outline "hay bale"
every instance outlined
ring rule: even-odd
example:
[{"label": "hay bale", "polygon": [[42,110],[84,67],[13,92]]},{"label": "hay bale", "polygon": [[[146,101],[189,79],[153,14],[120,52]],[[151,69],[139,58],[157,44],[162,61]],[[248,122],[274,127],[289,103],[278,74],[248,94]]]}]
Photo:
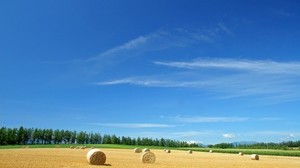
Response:
[{"label": "hay bale", "polygon": [[78,146],[76,146],[76,149],[80,149],[80,147]]},{"label": "hay bale", "polygon": [[85,149],[85,146],[82,146],[81,149]]},{"label": "hay bale", "polygon": [[74,147],[72,146],[70,146],[70,149],[74,149]]},{"label": "hay bale", "polygon": [[210,149],[209,153],[213,153],[212,149],[211,151]]},{"label": "hay bale", "polygon": [[251,156],[251,160],[259,160],[259,155],[255,154],[252,154]]},{"label": "hay bale", "polygon": [[145,149],[144,147],[143,152],[150,152],[150,149],[146,148]]},{"label": "hay bale", "polygon": [[92,149],[94,149],[93,145],[91,148]]},{"label": "hay bale", "polygon": [[106,156],[104,152],[103,152],[98,149],[92,149],[87,153],[87,157],[86,155],[88,163],[92,165],[101,165],[105,164],[106,160]]},{"label": "hay bale", "polygon": [[167,153],[171,153],[171,150],[167,149],[169,150],[164,151]]},{"label": "hay bale", "polygon": [[188,153],[191,154],[192,154],[192,150],[188,150]]},{"label": "hay bale", "polygon": [[154,153],[153,153],[149,151],[148,152],[144,152],[141,157],[142,164],[143,163],[154,163],[156,161],[156,157],[155,157]]},{"label": "hay bale", "polygon": [[239,152],[239,155],[242,156],[244,155],[243,152]]},{"label": "hay bale", "polygon": [[137,148],[135,148],[134,151],[134,153],[141,153],[143,151],[141,149]]}]

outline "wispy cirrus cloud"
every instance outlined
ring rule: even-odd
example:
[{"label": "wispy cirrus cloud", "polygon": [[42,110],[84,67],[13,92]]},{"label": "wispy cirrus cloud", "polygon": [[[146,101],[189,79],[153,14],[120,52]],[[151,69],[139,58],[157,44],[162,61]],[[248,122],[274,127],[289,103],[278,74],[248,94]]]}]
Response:
[{"label": "wispy cirrus cloud", "polygon": [[197,116],[187,117],[177,116],[173,118],[173,119],[178,122],[189,123],[206,123],[223,122],[241,122],[249,120],[251,118],[237,117],[205,117]]},{"label": "wispy cirrus cloud", "polygon": [[274,121],[285,120],[283,118],[269,117],[262,117],[264,118],[260,118],[256,120],[263,121]]},{"label": "wispy cirrus cloud", "polygon": [[160,80],[148,79],[150,80],[145,79],[131,78],[128,78],[124,79],[116,80],[101,82],[97,82],[94,84],[99,85],[110,85],[127,84],[138,85],[143,86],[147,86],[151,87],[156,86],[160,86],[160,87],[164,85],[168,85],[166,84],[168,83]]},{"label": "wispy cirrus cloud", "polygon": [[97,82],[93,84],[100,85],[115,85],[126,84],[143,86],[148,87],[198,87],[204,85],[208,85],[208,83],[207,82],[197,81],[178,81],[174,80],[174,81],[166,79],[153,78],[137,77],[132,77],[128,78],[117,80],[106,81],[102,82]]},{"label": "wispy cirrus cloud", "polygon": [[139,36],[119,45],[106,50],[96,56],[89,58],[84,61],[86,63],[94,63],[109,66],[115,65],[125,61],[131,58],[138,57],[144,57],[145,53],[169,49],[178,48],[182,48],[190,46],[195,44],[210,43],[214,43],[219,37],[223,35],[232,33],[230,29],[223,24],[220,23],[208,30],[201,29],[197,28],[178,28],[169,30],[163,29],[147,34]]},{"label": "wispy cirrus cloud", "polygon": [[143,49],[149,50],[149,48],[147,49],[147,45],[148,45],[153,41],[161,40],[162,37],[161,36],[162,32],[157,32],[144,36],[140,36],[125,43],[121,45],[107,50],[98,55],[99,56],[92,57],[86,60],[86,62],[90,62],[102,60],[103,59],[107,59],[107,57],[110,57],[110,59],[114,59],[114,57],[118,56],[121,54],[123,54],[129,51],[139,50],[143,50]]},{"label": "wispy cirrus cloud", "polygon": [[[158,61],[153,62],[153,64],[157,65],[161,70],[160,74],[156,76],[154,75],[150,76],[132,77],[95,83],[99,85],[105,85],[128,84],[149,87],[180,87],[193,88],[208,91],[218,96],[214,97],[224,99],[243,97],[251,97],[255,99],[263,99],[269,102],[276,103],[299,100],[300,98],[300,72],[300,62],[282,62],[267,60],[217,59],[198,59],[191,61],[170,61],[166,62]],[[173,68],[174,72],[164,73],[164,67]]]},{"label": "wispy cirrus cloud", "polygon": [[166,128],[175,127],[175,125],[161,124],[145,123],[128,123],[124,124],[114,123],[89,123],[89,125],[102,126],[109,127],[126,128]]},{"label": "wispy cirrus cloud", "polygon": [[193,61],[187,62],[161,62],[157,61],[153,64],[177,68],[194,69],[192,70],[208,68],[215,69],[235,70],[251,72],[265,74],[288,74],[300,76],[300,62],[279,62],[268,60],[249,60],[229,59],[198,59]]},{"label": "wispy cirrus cloud", "polygon": [[[79,61],[75,61],[75,64],[81,66],[80,70],[90,75],[96,75],[112,70],[112,69],[116,72],[126,72],[128,68],[125,68],[129,66],[132,67],[137,66],[131,62],[141,61],[138,63],[144,64],[148,64],[144,60],[148,60],[147,56],[151,53],[164,51],[177,50],[201,44],[212,44],[222,35],[227,34],[226,30],[217,25],[217,28],[213,28],[209,31],[204,30],[200,29],[190,29],[178,28],[170,30],[160,30],[131,39],[114,47],[108,49],[102,52],[96,56],[91,57],[87,59]],[[166,55],[162,57],[171,57]],[[144,57],[143,61],[139,60]]]}]

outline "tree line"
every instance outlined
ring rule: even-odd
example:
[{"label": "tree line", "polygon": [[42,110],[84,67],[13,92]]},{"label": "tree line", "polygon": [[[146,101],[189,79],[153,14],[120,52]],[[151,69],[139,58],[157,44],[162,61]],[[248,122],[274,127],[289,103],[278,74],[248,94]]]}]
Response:
[{"label": "tree line", "polygon": [[243,144],[225,143],[221,143],[213,145],[209,145],[208,147],[213,148],[223,148],[221,149],[232,148],[249,149],[286,149],[300,148],[300,140],[297,141],[286,141],[278,143],[272,143],[274,142],[266,143],[259,143],[247,144]]},{"label": "tree line", "polygon": [[76,132],[78,131],[62,130],[57,129],[55,130],[51,129],[29,128],[25,128],[22,126],[18,128],[10,128],[2,127],[0,130],[0,145],[16,145],[39,144],[115,144],[134,145],[151,146],[174,147],[198,147],[198,144],[190,144],[185,141],[177,141],[168,139],[160,138],[162,139],[142,138],[138,137],[138,138],[125,137],[125,136],[120,137],[115,135],[101,135],[100,133],[96,133],[83,131]]}]

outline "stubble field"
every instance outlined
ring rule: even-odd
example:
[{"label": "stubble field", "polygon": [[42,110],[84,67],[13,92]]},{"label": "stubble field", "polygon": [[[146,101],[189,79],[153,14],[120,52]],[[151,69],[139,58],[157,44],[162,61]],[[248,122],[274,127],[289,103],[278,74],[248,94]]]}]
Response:
[{"label": "stubble field", "polygon": [[300,157],[268,156],[260,156],[260,160],[251,160],[249,155],[240,156],[237,154],[225,154],[217,153],[195,152],[192,154],[188,154],[187,151],[172,150],[171,153],[166,153],[162,150],[151,150],[156,156],[156,162],[153,164],[147,164],[141,163],[141,153],[134,153],[133,150],[125,149],[101,149],[106,155],[107,159],[105,165],[97,166],[89,165],[86,160],[86,154],[89,149],[74,149],[59,148],[55,149],[6,149],[0,150],[0,167],[3,168],[86,168],[101,167],[122,168],[126,167],[133,168],[141,167],[162,168],[170,168],[174,167],[183,168],[203,167],[208,168],[279,168],[300,168]]}]

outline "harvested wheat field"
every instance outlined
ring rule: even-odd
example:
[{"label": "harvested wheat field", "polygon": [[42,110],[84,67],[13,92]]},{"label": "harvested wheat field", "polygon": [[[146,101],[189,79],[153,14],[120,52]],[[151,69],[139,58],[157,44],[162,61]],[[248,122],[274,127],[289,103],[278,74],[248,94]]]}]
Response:
[{"label": "harvested wheat field", "polygon": [[93,165],[89,165],[86,159],[86,155],[89,149],[81,150],[68,149],[62,148],[64,149],[55,148],[57,149],[6,149],[0,150],[0,167],[3,168],[82,168],[103,167],[122,168],[126,167],[135,168],[141,167],[162,168],[178,167],[183,168],[183,167],[223,168],[295,168],[299,168],[300,164],[300,157],[263,156],[260,156],[260,160],[251,160],[250,155],[239,156],[238,154],[227,154],[213,153],[195,152],[191,155],[185,151],[181,151],[173,150],[172,153],[167,153],[162,150],[150,150],[156,155],[156,160],[154,164],[146,164],[141,162],[141,153],[135,153],[131,150],[127,149],[101,149],[106,155],[107,159],[104,165],[97,166]]}]

